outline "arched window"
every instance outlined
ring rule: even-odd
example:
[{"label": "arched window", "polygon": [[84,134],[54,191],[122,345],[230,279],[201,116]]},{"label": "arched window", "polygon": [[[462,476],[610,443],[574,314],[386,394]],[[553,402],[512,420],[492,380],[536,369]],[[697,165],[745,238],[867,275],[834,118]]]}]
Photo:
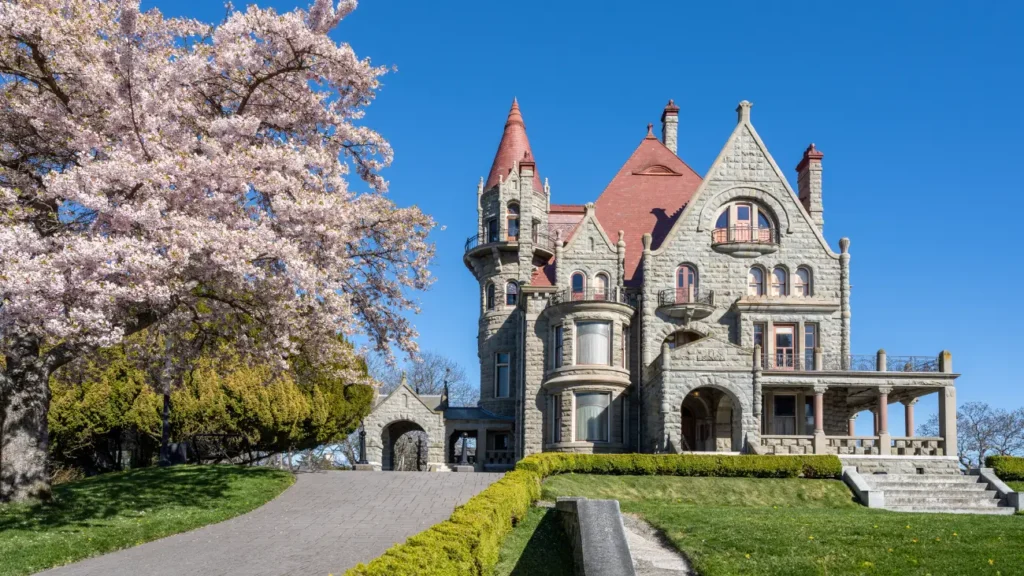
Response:
[{"label": "arched window", "polygon": [[675,299],[676,303],[688,303],[693,302],[697,291],[697,277],[695,269],[691,265],[683,264],[677,268],[676,275],[676,286]]},{"label": "arched window", "polygon": [[513,306],[517,305],[519,289],[518,288],[518,284],[513,281],[509,281],[506,286],[506,305]]},{"label": "arched window", "polygon": [[805,267],[800,267],[797,270],[794,280],[794,288],[793,292],[794,296],[807,297],[811,296],[811,274],[809,269]]},{"label": "arched window", "polygon": [[585,275],[581,272],[576,272],[571,277],[571,300],[581,300],[585,298],[586,280]]},{"label": "arched window", "polygon": [[594,299],[597,300],[606,300],[609,292],[609,278],[605,273],[600,273],[595,276]]},{"label": "arched window", "polygon": [[764,296],[764,272],[761,268],[754,266],[749,269],[748,274],[748,295],[753,296]]},{"label": "arched window", "polygon": [[713,243],[771,243],[775,242],[773,231],[775,227],[769,211],[756,203],[747,201],[741,201],[728,204],[721,209],[716,220],[713,238]]},{"label": "arched window", "polygon": [[509,203],[507,210],[507,241],[518,241],[519,233],[519,205],[516,203]]},{"label": "arched window", "polygon": [[772,296],[786,296],[789,294],[788,285],[788,276],[786,270],[780,267],[776,267],[773,272],[772,276],[771,293]]},{"label": "arched window", "polygon": [[704,337],[703,335],[697,332],[688,330],[683,330],[670,334],[665,341],[671,349],[696,341]]},{"label": "arched window", "polygon": [[492,283],[488,283],[486,289],[486,306],[487,310],[494,310],[496,303],[496,286]]}]

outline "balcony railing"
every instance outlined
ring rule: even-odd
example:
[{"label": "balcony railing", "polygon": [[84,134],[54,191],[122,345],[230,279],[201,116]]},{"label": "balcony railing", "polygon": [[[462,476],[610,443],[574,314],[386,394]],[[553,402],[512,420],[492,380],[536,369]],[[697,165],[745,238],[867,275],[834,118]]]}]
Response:
[{"label": "balcony railing", "polygon": [[805,371],[815,370],[830,371],[877,372],[884,361],[885,372],[931,373],[940,372],[938,357],[920,356],[852,355],[832,354],[822,354],[816,358],[814,353],[809,351],[797,352],[788,349],[775,351],[771,354],[763,354],[761,358],[762,368],[766,370],[782,370]]},{"label": "balcony railing", "polygon": [[660,291],[658,297],[659,306],[670,306],[688,304],[701,304],[714,305],[714,295],[713,291],[696,289],[692,287],[686,288],[671,288]]},{"label": "balcony railing", "polygon": [[759,228],[747,226],[733,226],[735,227],[717,228],[712,231],[712,244],[734,244],[738,243],[749,244],[778,244],[779,242],[777,229],[771,228]]},{"label": "balcony railing", "polygon": [[[507,243],[521,243],[526,242],[526,238],[522,235],[517,236],[499,235],[485,233],[469,236],[465,243],[465,252],[468,252],[478,247],[483,245],[502,242]],[[545,233],[534,231],[530,236],[530,240],[535,246],[550,252],[554,252],[555,240]]]},{"label": "balcony railing", "polygon": [[570,302],[600,302],[605,301],[626,304],[631,304],[627,300],[624,290],[617,287],[610,287],[606,290],[596,289],[590,288],[579,291],[569,290],[565,290],[557,292],[552,296],[551,304],[555,305]]}]

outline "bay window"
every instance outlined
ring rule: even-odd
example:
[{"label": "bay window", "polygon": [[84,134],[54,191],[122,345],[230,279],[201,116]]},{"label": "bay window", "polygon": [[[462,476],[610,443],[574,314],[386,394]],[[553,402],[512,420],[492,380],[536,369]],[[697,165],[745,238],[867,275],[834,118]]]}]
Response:
[{"label": "bay window", "polygon": [[609,427],[611,394],[607,393],[577,393],[575,397],[576,403],[576,441],[597,442],[609,442]]},{"label": "bay window", "polygon": [[576,365],[611,365],[611,323],[603,321],[576,322]]}]

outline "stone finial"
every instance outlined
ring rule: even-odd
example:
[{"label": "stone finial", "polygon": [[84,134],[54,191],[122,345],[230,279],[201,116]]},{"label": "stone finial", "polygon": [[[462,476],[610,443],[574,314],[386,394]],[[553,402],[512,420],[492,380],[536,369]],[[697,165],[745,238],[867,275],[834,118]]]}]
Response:
[{"label": "stone finial", "polygon": [[618,231],[618,236],[617,245],[623,247],[626,245],[624,239],[624,233],[623,229]]},{"label": "stone finial", "polygon": [[649,233],[645,233],[642,237],[643,250],[648,252],[651,248],[652,242],[652,235]]},{"label": "stone finial", "polygon": [[742,100],[739,104],[736,110],[737,114],[737,122],[739,123],[750,122],[750,110],[753,105],[752,103],[746,100]]},{"label": "stone finial", "polygon": [[841,238],[839,243],[841,251],[841,253],[848,254],[850,243],[850,238],[846,237]]},{"label": "stone finial", "polygon": [[647,133],[645,137],[647,139],[654,139],[656,138],[653,133],[653,125],[652,123],[648,123],[647,128]]},{"label": "stone finial", "polygon": [[478,196],[482,194],[483,193],[484,185],[484,180],[482,176],[481,175],[478,185],[478,191],[477,189]]}]

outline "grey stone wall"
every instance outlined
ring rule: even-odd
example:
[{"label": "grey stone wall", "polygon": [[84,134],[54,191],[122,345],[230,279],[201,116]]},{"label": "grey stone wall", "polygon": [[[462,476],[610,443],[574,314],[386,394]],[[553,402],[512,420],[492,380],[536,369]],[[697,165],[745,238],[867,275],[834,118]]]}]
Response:
[{"label": "grey stone wall", "polygon": [[445,425],[442,414],[427,407],[407,385],[402,385],[388,396],[378,400],[373,409],[363,422],[366,435],[367,460],[372,464],[379,467],[387,464],[384,452],[390,439],[389,427],[396,422],[412,422],[424,430],[428,437],[428,466],[434,467],[443,466],[445,462]]}]

